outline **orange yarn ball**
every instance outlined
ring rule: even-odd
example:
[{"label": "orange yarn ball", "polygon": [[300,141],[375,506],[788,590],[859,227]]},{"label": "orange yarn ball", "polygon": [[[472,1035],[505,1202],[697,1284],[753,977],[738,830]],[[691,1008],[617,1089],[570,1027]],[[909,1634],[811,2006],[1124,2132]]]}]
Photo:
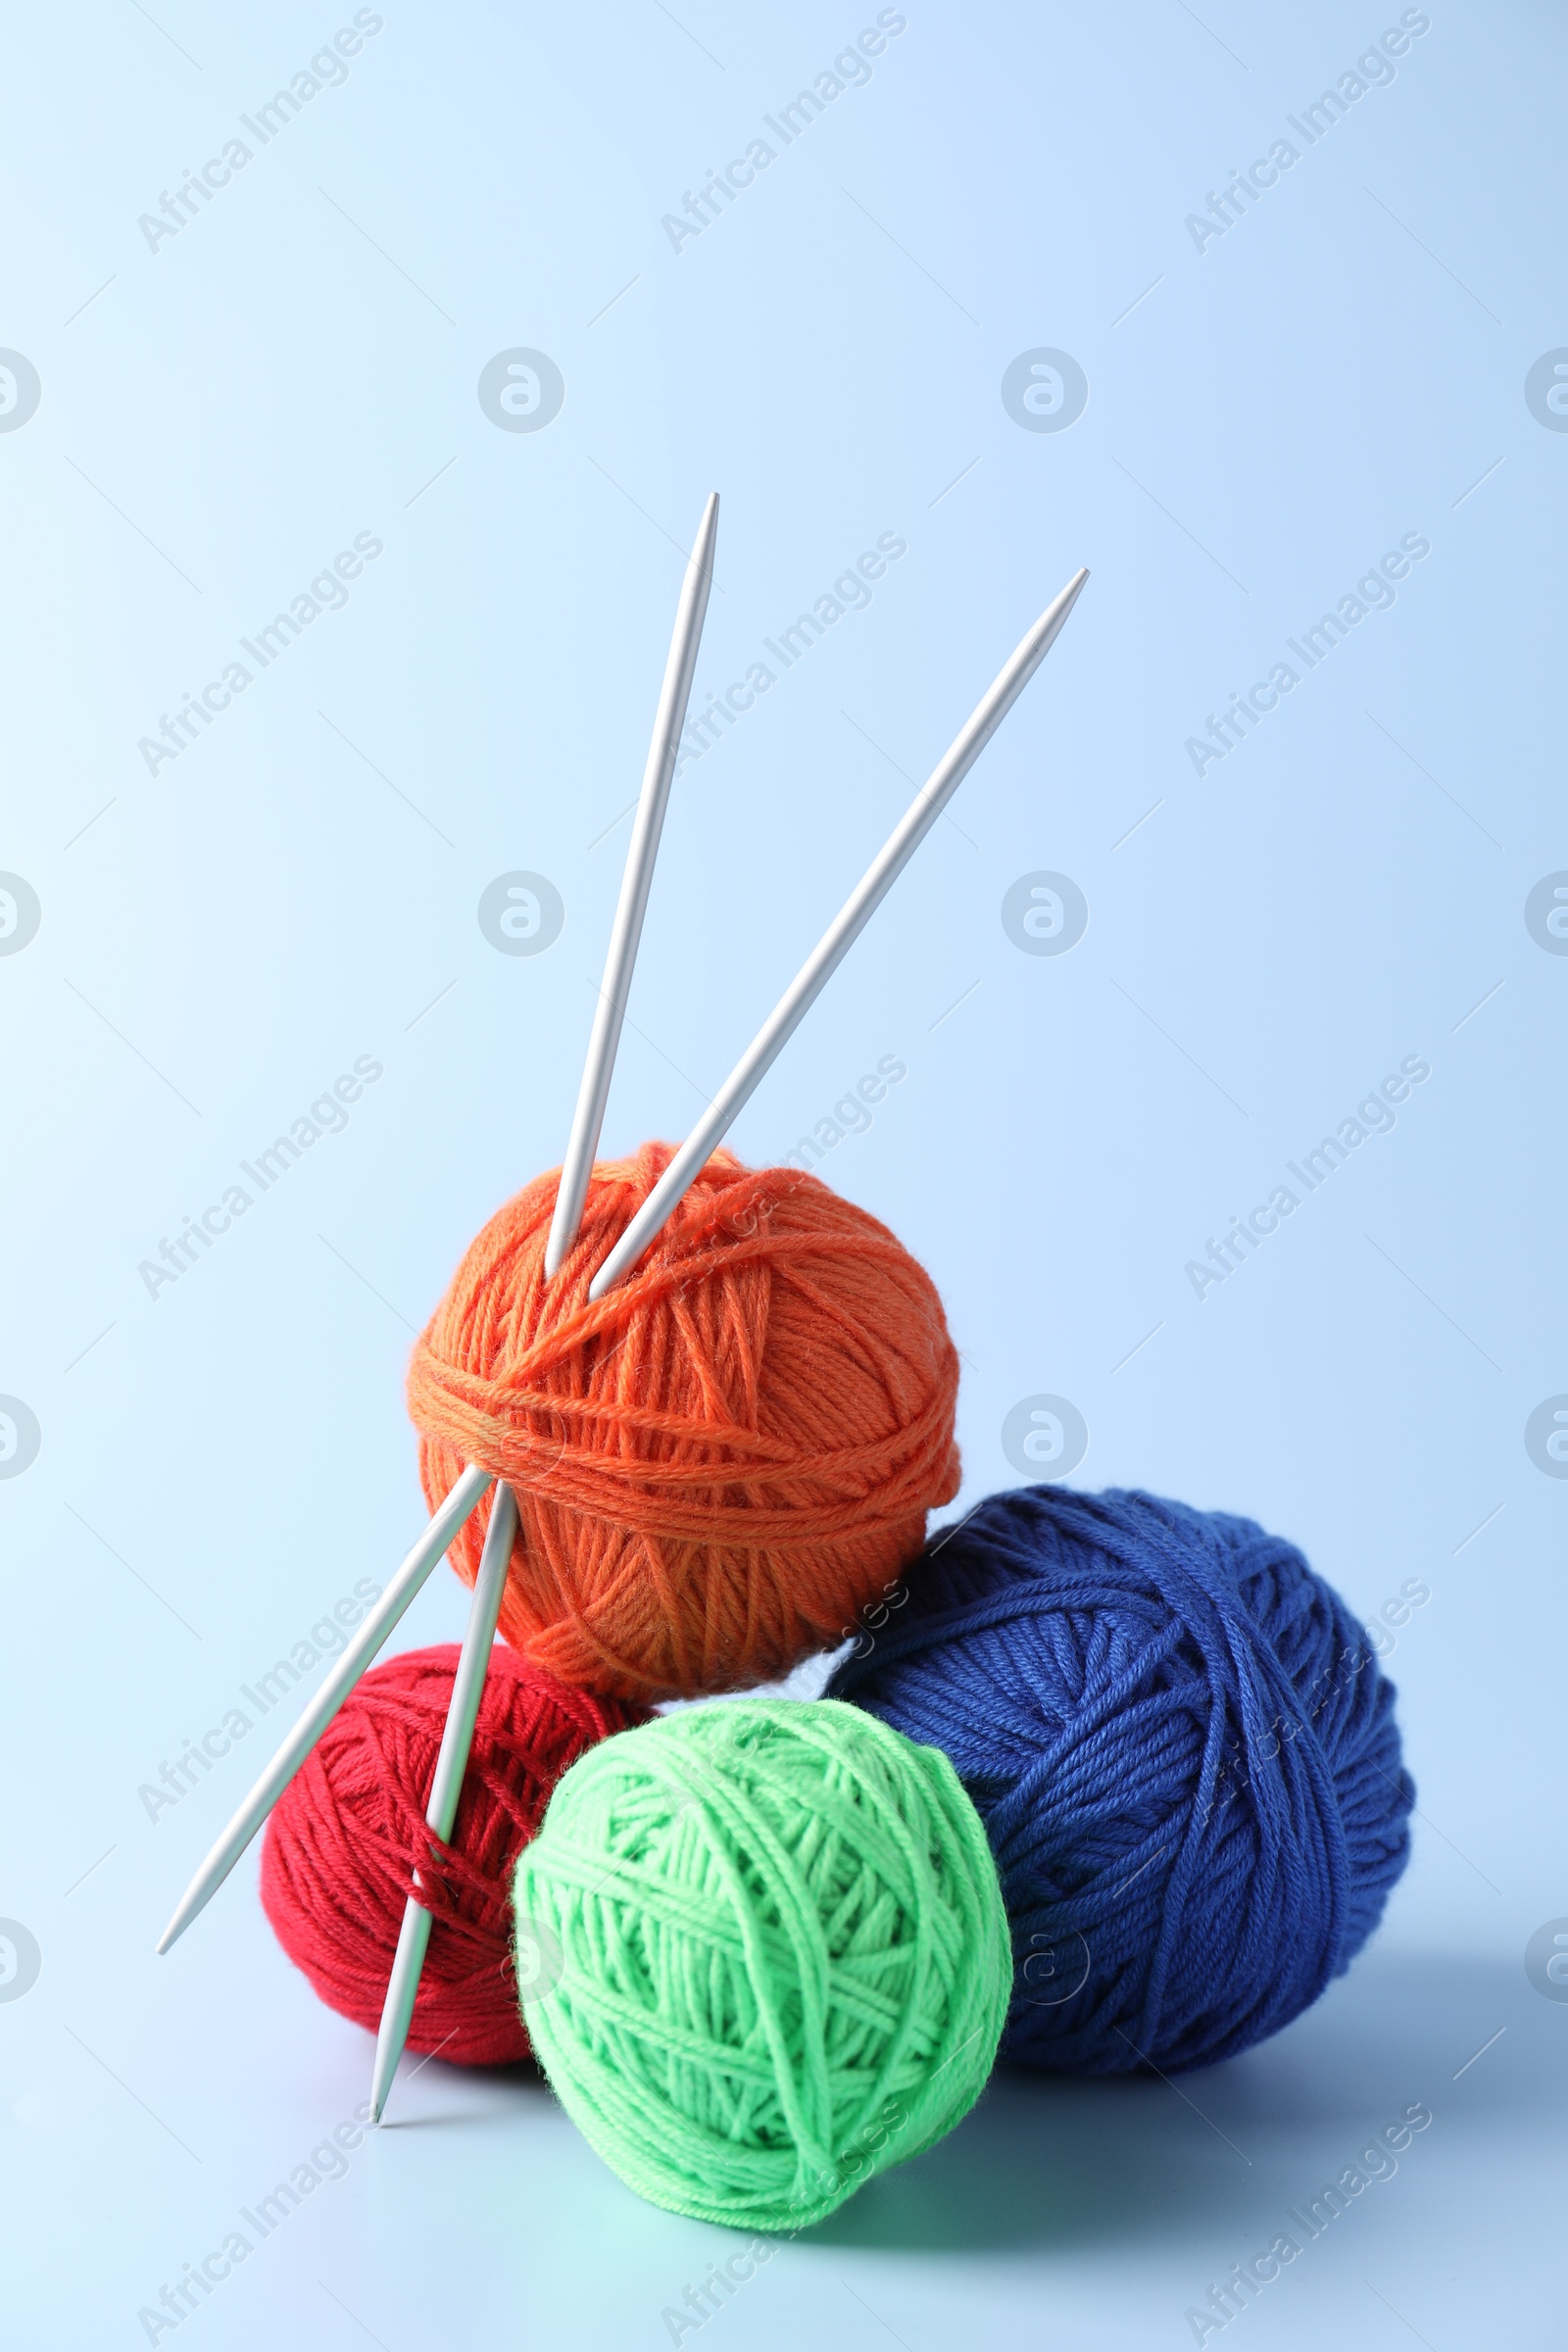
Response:
[{"label": "orange yarn ball", "polygon": [[[560,1171],[540,1177],[505,1205],[476,1238],[412,1357],[407,1399],[421,1436],[420,1476],[432,1509],[470,1461],[508,1480],[516,1494],[520,1522],[499,1624],[508,1642],[570,1686],[646,1701],[745,1688],[780,1677],[810,1653],[833,1645],[923,1545],[927,1510],[953,1498],[960,1479],[954,1430],[958,1366],[935,1285],[885,1227],[809,1175],[782,1167],[750,1172],[724,1151],[712,1155],[643,1260],[596,1304],[587,1302],[588,1282],[673,1154],[668,1145],[646,1144],[633,1159],[596,1165],[577,1241],[552,1284],[542,1266]],[[489,1511],[482,1505],[452,1548],[461,1575],[474,1581]]]}]

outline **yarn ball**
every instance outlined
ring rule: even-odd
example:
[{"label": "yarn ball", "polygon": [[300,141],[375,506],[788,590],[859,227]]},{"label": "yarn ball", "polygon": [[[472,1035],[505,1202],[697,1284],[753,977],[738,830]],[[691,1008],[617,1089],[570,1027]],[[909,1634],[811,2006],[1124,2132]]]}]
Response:
[{"label": "yarn ball", "polygon": [[1294,1546],[1250,1520],[1115,1489],[1096,1496],[1045,1485],[997,1495],[933,1542],[906,1581],[905,1604],[837,1672],[829,1689],[949,1755],[985,1820],[1009,1912],[1015,1977],[1003,2057],[1070,2073],[1175,2072],[1231,2056],[1281,2028],[1306,2008],[1365,1944],[1407,1859],[1412,1792],[1393,1713],[1394,1692],[1351,1611]]},{"label": "yarn ball", "polygon": [[434,1922],[408,2040],[409,2048],[462,2064],[497,2064],[528,2056],[510,1950],[510,1883],[516,1856],[536,1831],[553,1788],[568,1765],[606,1737],[641,1719],[640,1711],[565,1689],[498,1644],[492,1651],[450,1845],[435,1838],[424,1819],[460,1653],[456,1644],[439,1644],[396,1656],[367,1672],[274,1808],[265,1838],[262,1870],[263,1905],[285,1951],[325,2004],[374,2034],[377,2029],[415,1867]]},{"label": "yarn ball", "polygon": [[1005,2012],[1008,1975],[1005,1916],[983,1827],[947,1760],[854,1708],[828,1701],[744,1700],[678,1711],[585,1755],[564,1777],[515,1873],[519,1981],[550,1955],[554,1987],[528,2007],[535,2049],[557,2094],[597,2151],[629,2185],[658,2205],[708,2222],[760,2230],[801,2229],[830,2213],[869,2177],[929,2147],[969,2111],[988,2078]]},{"label": "yarn ball", "polygon": [[[632,1159],[596,1165],[576,1246],[548,1286],[542,1264],[560,1171],[539,1178],[499,1210],[472,1245],[414,1353],[407,1390],[431,1509],[471,1461],[512,1483],[520,1520],[499,1624],[506,1641],[570,1685],[644,1700],[739,1689],[780,1679],[807,1655],[838,1644],[857,1614],[920,1550],[929,1508],[953,1497],[959,1478],[953,1431],[958,1364],[933,1282],[885,1227],[809,1175],[787,1167],[749,1172],[725,1151],[712,1155],[643,1260],[596,1304],[587,1302],[589,1281],[672,1155],[669,1146],[649,1143]],[[472,1583],[489,1512],[481,1505],[452,1548],[455,1565]]]}]

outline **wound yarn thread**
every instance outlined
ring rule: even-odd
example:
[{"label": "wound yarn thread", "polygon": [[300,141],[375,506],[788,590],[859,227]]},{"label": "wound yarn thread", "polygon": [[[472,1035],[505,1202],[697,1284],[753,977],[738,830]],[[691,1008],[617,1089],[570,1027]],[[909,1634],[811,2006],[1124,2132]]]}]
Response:
[{"label": "wound yarn thread", "polygon": [[[782,1678],[805,1656],[838,1642],[844,1627],[921,1547],[928,1511],[956,1493],[956,1358],[932,1280],[884,1226],[809,1175],[783,1167],[751,1172],[723,1150],[712,1154],[642,1263],[594,1305],[586,1298],[592,1276],[671,1157],[670,1146],[649,1143],[633,1158],[596,1165],[575,1248],[548,1286],[542,1260],[560,1171],[539,1178],[499,1210],[472,1244],[412,1357],[407,1399],[421,1436],[420,1474],[432,1509],[470,1460],[512,1483],[520,1522],[499,1624],[507,1642],[566,1683],[646,1701],[737,1689]],[[451,1549],[460,1574],[473,1582],[489,1512],[481,1505]]]},{"label": "wound yarn thread", "polygon": [[409,2048],[462,2064],[503,2064],[528,2055],[511,1961],[510,1882],[516,1855],[535,1833],[557,1780],[587,1748],[641,1718],[641,1711],[566,1689],[499,1645],[492,1650],[451,1843],[436,1839],[424,1820],[460,1652],[450,1643],[406,1652],[369,1670],[342,1707],[270,1815],[263,1851],[261,1896],[283,1948],[329,2007],[375,2033],[415,1869],[422,1875],[421,1896],[434,1921],[408,2040]]},{"label": "wound yarn thread", "polygon": [[561,2101],[602,2157],[640,2194],[672,2211],[718,2224],[763,2230],[802,2229],[832,2211],[870,2176],[930,2146],[968,2111],[988,2079],[1004,2019],[1009,1975],[1005,1916],[982,1824],[945,1757],[834,1701],[742,1700],[676,1711],[586,1754],[564,1779],[514,1876],[520,1962],[553,1943],[560,1979],[527,2008],[535,2049]]},{"label": "wound yarn thread", "polygon": [[1229,2057],[1288,2024],[1343,1972],[1373,1931],[1407,1858],[1412,1792],[1393,1713],[1394,1692],[1351,1612],[1294,1546],[1249,1520],[1117,1489],[1096,1495],[1042,1486],[996,1495],[933,1542],[906,1580],[906,1605],[835,1674],[830,1690],[949,1754],[985,1820],[1008,1906],[1015,1976],[1003,2057],[1069,2072],[1175,2071]]}]

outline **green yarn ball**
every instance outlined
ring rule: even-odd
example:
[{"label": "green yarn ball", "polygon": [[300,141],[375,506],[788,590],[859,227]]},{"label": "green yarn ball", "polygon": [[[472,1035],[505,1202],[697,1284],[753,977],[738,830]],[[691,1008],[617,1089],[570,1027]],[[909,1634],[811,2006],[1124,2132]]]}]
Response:
[{"label": "green yarn ball", "polygon": [[[612,1738],[582,1755],[557,1785],[540,1831],[519,1856],[514,1886],[518,1972],[532,2043],[557,2094],[594,2148],[630,2186],[659,2206],[708,2222],[769,2230],[801,2229],[828,2215],[871,2176],[931,2146],[969,2111],[989,2076],[1006,2011],[1012,1969],[1004,1909],[983,1825],[947,1759],[843,1701],[744,1700],[685,1709]],[[551,1954],[552,1988],[539,1984],[539,1953]]]}]

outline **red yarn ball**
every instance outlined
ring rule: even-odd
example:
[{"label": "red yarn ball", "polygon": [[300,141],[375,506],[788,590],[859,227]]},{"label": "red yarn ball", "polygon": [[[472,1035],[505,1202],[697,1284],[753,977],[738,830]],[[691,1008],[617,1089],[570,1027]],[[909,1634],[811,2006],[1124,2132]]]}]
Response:
[{"label": "red yarn ball", "polygon": [[328,2006],[374,2034],[378,2026],[405,1906],[417,1865],[434,1922],[408,2040],[409,2049],[463,2064],[502,2064],[530,2055],[512,1972],[510,1893],[516,1856],[538,1828],[554,1787],[571,1763],[603,1738],[647,1719],[636,1706],[568,1689],[499,1643],[491,1654],[452,1841],[445,1846],[429,1832],[424,1817],[460,1653],[456,1644],[440,1644],[396,1656],[365,1675],[270,1815],[263,1852],[261,1899],[282,1946]]}]

